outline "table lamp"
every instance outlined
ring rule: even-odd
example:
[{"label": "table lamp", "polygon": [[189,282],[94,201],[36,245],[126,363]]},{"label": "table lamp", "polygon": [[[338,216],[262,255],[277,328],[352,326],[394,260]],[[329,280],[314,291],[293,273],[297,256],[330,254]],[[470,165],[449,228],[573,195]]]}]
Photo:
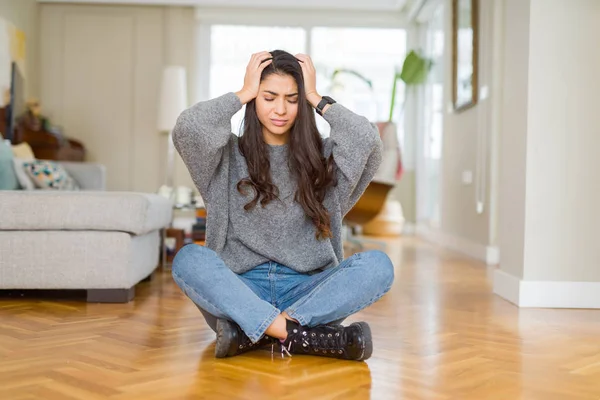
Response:
[{"label": "table lamp", "polygon": [[174,161],[174,155],[175,149],[172,140],[172,131],[180,114],[188,107],[187,96],[187,86],[186,71],[184,67],[171,65],[166,67],[163,72],[158,113],[157,128],[159,132],[168,135],[167,160],[165,179],[165,184],[160,191],[172,191],[173,185]]}]

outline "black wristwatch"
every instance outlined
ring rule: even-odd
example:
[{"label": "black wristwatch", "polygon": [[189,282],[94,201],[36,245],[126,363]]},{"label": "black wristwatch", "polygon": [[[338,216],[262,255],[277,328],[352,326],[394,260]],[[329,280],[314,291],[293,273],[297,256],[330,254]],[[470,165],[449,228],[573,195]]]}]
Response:
[{"label": "black wristwatch", "polygon": [[316,110],[319,115],[323,116],[323,111],[324,107],[328,104],[333,104],[337,102],[329,96],[322,96],[322,98],[321,100],[316,107]]}]

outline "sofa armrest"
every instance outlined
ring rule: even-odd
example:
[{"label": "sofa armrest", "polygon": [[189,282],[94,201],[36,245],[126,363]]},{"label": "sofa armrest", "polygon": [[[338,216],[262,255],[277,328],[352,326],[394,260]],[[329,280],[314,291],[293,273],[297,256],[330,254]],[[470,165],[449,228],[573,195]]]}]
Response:
[{"label": "sofa armrest", "polygon": [[[124,232],[134,235],[143,235],[169,226],[172,220],[173,211],[171,201],[157,194],[148,193],[86,190],[76,191],[46,190],[8,190],[0,192],[0,231],[22,230],[49,231],[113,231]],[[2,270],[0,262],[0,279]],[[2,257],[0,246],[0,261]]]},{"label": "sofa armrest", "polygon": [[61,161],[60,163],[71,176],[79,185],[84,190],[90,190],[103,191],[106,187],[106,170],[105,166],[101,164],[82,162],[73,162]]}]

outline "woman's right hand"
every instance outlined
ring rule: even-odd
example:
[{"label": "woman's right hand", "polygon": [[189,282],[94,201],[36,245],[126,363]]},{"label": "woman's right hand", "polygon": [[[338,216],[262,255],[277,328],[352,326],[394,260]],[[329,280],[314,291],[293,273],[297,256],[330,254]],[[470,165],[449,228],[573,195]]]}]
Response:
[{"label": "woman's right hand", "polygon": [[240,98],[241,103],[245,104],[257,97],[260,84],[260,80],[262,72],[272,61],[272,55],[268,52],[265,51],[253,54],[246,69],[243,88],[235,94]]}]

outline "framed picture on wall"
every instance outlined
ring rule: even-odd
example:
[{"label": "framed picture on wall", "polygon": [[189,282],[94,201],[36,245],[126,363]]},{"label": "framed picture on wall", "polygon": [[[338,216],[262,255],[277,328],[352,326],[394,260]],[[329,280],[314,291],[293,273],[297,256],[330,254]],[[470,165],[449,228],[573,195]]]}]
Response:
[{"label": "framed picture on wall", "polygon": [[479,5],[479,0],[452,0],[452,56],[453,73],[452,77],[453,85],[453,105],[455,111],[462,111],[472,107],[477,104],[478,98],[478,53],[479,31],[478,27]]}]

